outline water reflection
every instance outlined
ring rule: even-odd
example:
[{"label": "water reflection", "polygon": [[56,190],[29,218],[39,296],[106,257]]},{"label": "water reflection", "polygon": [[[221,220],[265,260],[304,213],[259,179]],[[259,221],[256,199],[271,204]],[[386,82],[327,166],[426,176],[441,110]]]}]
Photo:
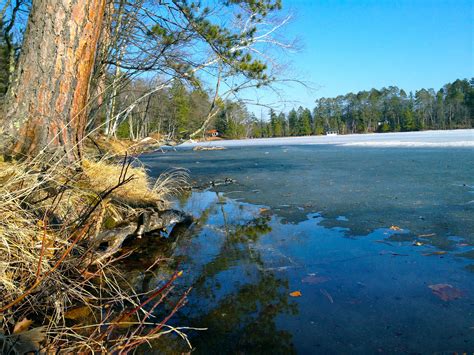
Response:
[{"label": "water reflection", "polygon": [[[267,207],[251,205],[209,191],[196,192],[179,202],[179,207],[195,213],[196,221],[191,230],[177,238],[170,254],[185,272],[180,282],[183,289],[190,285],[194,286],[187,305],[173,321],[178,326],[207,327],[207,331],[190,333],[191,341],[197,353],[300,353],[331,352],[341,353],[445,351],[449,350],[464,351],[474,347],[472,332],[474,281],[468,269],[471,255],[465,247],[456,247],[457,254],[467,254],[458,258],[455,253],[442,253],[428,244],[414,245],[410,230],[377,229],[364,236],[347,236],[348,229],[339,227],[325,228],[322,216],[316,213],[307,215],[305,221],[298,223],[285,223]],[[463,295],[458,299],[444,301],[434,294],[429,286],[449,284]],[[178,338],[171,349],[168,337],[166,342],[153,344],[164,353],[174,353],[187,350]],[[303,296],[296,298],[289,297],[292,291],[300,291]],[[152,287],[161,281],[156,278],[148,284]],[[454,242],[462,244],[462,240],[454,238]]]},{"label": "water reflection", "polygon": [[[265,269],[261,253],[253,247],[260,237],[271,231],[269,215],[260,215],[260,211],[246,211],[239,205],[226,204],[221,196],[216,195],[216,199],[211,203],[211,207],[205,208],[199,219],[200,224],[205,225],[210,222],[214,231],[206,230],[201,233],[208,239],[211,233],[220,237],[220,243],[212,254],[201,257],[184,253],[190,257],[185,262],[187,268],[193,270],[193,293],[180,321],[198,327],[207,327],[208,331],[195,337],[192,342],[198,353],[233,353],[237,352],[252,353],[293,353],[294,349],[291,340],[291,332],[277,328],[276,317],[281,314],[297,314],[297,306],[289,300],[288,281]],[[255,215],[249,220],[244,220],[250,215]],[[215,224],[218,219],[222,224]],[[202,312],[194,312],[197,308]],[[214,215],[209,213],[214,209]]]}]

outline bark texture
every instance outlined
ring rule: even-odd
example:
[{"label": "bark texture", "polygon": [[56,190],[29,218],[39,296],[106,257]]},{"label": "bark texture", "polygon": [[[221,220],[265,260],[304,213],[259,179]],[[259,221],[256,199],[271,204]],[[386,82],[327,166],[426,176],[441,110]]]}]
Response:
[{"label": "bark texture", "polygon": [[32,6],[16,73],[7,95],[5,118],[1,125],[4,156],[20,159],[35,157],[42,151],[66,154],[70,162],[81,157],[81,145],[85,131],[89,85],[94,64],[94,60],[102,24],[106,0],[34,0]]}]

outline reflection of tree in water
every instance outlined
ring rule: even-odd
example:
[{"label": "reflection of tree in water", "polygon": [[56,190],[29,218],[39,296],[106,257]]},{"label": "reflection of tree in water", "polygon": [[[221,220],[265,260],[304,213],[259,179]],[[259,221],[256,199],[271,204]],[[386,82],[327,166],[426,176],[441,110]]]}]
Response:
[{"label": "reflection of tree in water", "polygon": [[214,257],[212,261],[202,266],[202,272],[197,278],[193,285],[195,291],[206,297],[213,297],[212,289],[216,287],[220,288],[219,283],[215,284],[214,278],[220,273],[230,269],[238,263],[256,266],[263,267],[263,262],[259,253],[251,249],[250,243],[256,242],[259,236],[270,232],[271,228],[268,224],[270,217],[258,217],[245,225],[240,225],[235,227],[234,231],[230,231],[226,226],[226,236],[218,254]]},{"label": "reflection of tree in water", "polygon": [[277,330],[276,317],[282,313],[296,313],[296,308],[294,304],[290,304],[288,297],[288,285],[286,281],[278,278],[271,274],[263,272],[254,283],[241,286],[238,290],[224,297],[207,313],[193,317],[189,321],[191,326],[206,326],[208,330],[200,334],[191,341],[199,353],[230,353],[236,352],[251,353],[294,353],[290,332]]},{"label": "reflection of tree in water", "polygon": [[[251,244],[257,242],[259,237],[271,231],[269,224],[271,218],[267,216],[258,216],[246,224],[232,227],[226,226],[226,236],[216,256],[209,262],[201,267],[201,271],[193,285],[193,296],[183,312],[188,315],[179,321],[195,327],[207,327],[208,331],[200,332],[192,341],[198,353],[227,353],[231,352],[258,353],[294,353],[290,333],[277,329],[276,318],[280,313],[296,313],[297,309],[295,304],[290,303],[288,296],[288,282],[275,276],[272,272],[265,271],[264,264],[260,253],[253,248]],[[221,287],[221,282],[225,282],[223,273],[227,271],[236,272],[237,264],[252,269],[252,277],[246,277],[245,284],[233,285],[226,285],[226,288],[234,288],[224,296],[220,295]],[[205,299],[205,307],[198,306]]]},{"label": "reflection of tree in water", "polygon": [[[295,314],[297,310],[296,304],[290,302],[288,296],[289,292],[287,280],[279,278],[272,272],[266,271],[262,255],[253,246],[261,236],[271,232],[270,222],[272,218],[267,214],[259,215],[244,224],[232,223],[228,225],[229,220],[234,220],[243,206],[236,206],[228,203],[220,197],[205,209],[190,228],[176,229],[166,238],[154,237],[137,241],[130,247],[139,249],[126,260],[127,278],[145,292],[156,286],[156,282],[163,282],[179,265],[187,264],[185,268],[185,277],[181,281],[186,289],[192,284],[193,288],[187,305],[173,318],[172,324],[209,329],[205,331],[189,332],[192,343],[198,353],[294,353],[290,332],[277,329],[276,319],[278,315],[288,313]],[[204,264],[199,263],[199,251],[197,260],[193,259],[194,253],[190,252],[183,255],[173,256],[176,246],[186,249],[210,218],[220,211],[223,215],[224,224],[222,241],[217,252],[212,259]],[[187,350],[183,341],[171,342],[168,336],[153,342],[153,349],[165,353],[175,353]],[[228,279],[228,275],[243,275],[237,284],[234,279]],[[163,305],[157,312],[166,312],[173,303]],[[226,215],[227,208],[231,210],[232,218]],[[156,259],[164,260],[155,264]],[[175,291],[180,295],[179,286]]]}]

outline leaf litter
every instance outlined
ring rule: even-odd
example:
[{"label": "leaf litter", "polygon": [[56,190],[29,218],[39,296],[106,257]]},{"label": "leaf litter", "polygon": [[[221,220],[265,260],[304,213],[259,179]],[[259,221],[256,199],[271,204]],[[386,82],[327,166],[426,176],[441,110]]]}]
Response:
[{"label": "leaf litter", "polygon": [[442,300],[446,302],[447,301],[458,299],[464,297],[465,293],[461,290],[449,284],[434,284],[428,286],[432,291],[432,293]]}]

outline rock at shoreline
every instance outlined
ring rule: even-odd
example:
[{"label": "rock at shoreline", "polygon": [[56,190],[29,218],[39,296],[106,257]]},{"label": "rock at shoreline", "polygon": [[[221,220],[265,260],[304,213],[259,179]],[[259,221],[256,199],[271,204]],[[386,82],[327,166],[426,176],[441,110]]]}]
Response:
[{"label": "rock at shoreline", "polygon": [[189,225],[192,221],[192,216],[181,211],[172,209],[161,211],[151,209],[142,213],[131,220],[125,221],[115,228],[110,230],[105,231],[98,235],[92,243],[93,249],[100,249],[102,246],[106,249],[97,253],[96,258],[92,264],[96,264],[108,258],[118,252],[127,238],[132,237],[140,238],[144,235],[155,231],[162,230],[174,225],[183,224]]}]

